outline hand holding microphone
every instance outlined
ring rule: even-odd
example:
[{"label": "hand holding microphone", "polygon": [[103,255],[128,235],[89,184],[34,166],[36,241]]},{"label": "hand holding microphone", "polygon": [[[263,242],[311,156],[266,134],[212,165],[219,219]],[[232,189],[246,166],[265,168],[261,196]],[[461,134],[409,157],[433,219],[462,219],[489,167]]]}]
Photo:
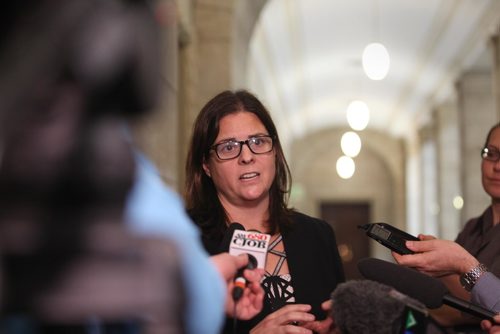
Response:
[{"label": "hand holding microphone", "polygon": [[[263,275],[263,271],[258,269],[244,271],[249,261],[248,256],[244,254],[236,256],[231,255],[226,252],[211,257],[212,261],[217,268],[219,272],[223,277],[227,284],[227,294],[225,310],[228,315],[242,320],[246,320],[250,319],[260,312],[263,306],[264,292],[260,284],[261,279]],[[235,308],[236,303],[232,297],[234,285],[235,273],[241,269],[246,282],[244,286],[243,292],[238,302],[238,307]]]}]

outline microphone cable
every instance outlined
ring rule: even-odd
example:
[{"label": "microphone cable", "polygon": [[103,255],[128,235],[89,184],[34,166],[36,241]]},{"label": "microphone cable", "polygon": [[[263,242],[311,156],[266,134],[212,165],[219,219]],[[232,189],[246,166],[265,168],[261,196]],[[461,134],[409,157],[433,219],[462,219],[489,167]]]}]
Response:
[{"label": "microphone cable", "polygon": [[234,304],[233,321],[233,334],[237,334],[237,323],[238,325],[237,319],[237,315],[236,311],[237,307],[237,303],[235,300]]}]

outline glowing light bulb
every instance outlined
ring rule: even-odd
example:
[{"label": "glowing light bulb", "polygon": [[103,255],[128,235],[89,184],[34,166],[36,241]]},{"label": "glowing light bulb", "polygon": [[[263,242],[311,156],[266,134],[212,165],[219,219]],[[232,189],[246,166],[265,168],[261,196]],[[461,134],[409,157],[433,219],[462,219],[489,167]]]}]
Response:
[{"label": "glowing light bulb", "polygon": [[453,205],[456,210],[461,210],[463,208],[464,202],[463,198],[460,196],[458,195],[453,198]]},{"label": "glowing light bulb", "polygon": [[340,177],[344,179],[348,179],[352,177],[355,171],[355,164],[352,158],[351,158],[347,156],[342,156],[337,160],[336,167],[337,173]]},{"label": "glowing light bulb", "polygon": [[362,101],[358,100],[354,100],[349,104],[347,108],[346,115],[348,123],[353,130],[360,131],[364,130],[367,126],[369,122],[370,115],[370,111],[366,103]]},{"label": "glowing light bulb", "polygon": [[349,157],[356,157],[359,153],[361,149],[361,140],[358,134],[354,132],[350,131],[349,131],[345,133],[344,133],[341,139],[341,148],[344,154]]},{"label": "glowing light bulb", "polygon": [[388,52],[384,45],[380,43],[371,43],[365,47],[362,57],[362,62],[365,73],[370,79],[375,80],[381,80],[385,78],[388,73],[390,66],[390,57]]}]

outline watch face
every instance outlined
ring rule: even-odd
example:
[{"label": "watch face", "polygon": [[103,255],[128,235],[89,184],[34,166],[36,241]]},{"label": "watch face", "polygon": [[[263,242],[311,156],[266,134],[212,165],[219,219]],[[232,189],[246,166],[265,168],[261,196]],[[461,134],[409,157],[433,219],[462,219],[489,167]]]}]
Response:
[{"label": "watch face", "polygon": [[470,272],[460,275],[460,279],[459,279],[462,286],[466,291],[470,292],[477,278],[474,272]]},{"label": "watch face", "polygon": [[464,276],[466,275],[461,275],[460,278],[460,283],[462,286],[462,287],[468,291],[469,291],[470,281]]}]

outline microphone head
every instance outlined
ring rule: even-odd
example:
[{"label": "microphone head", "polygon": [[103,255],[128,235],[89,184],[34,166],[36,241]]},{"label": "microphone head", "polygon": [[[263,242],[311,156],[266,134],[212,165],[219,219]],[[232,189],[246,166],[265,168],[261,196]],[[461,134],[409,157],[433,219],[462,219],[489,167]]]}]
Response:
[{"label": "microphone head", "polygon": [[245,227],[241,224],[236,222],[232,222],[228,227],[224,234],[223,238],[219,246],[219,253],[226,252],[230,251],[229,250],[232,237],[235,230],[245,230]]},{"label": "microphone head", "polygon": [[360,272],[365,278],[385,284],[421,302],[431,309],[440,307],[443,303],[443,297],[449,292],[442,282],[434,278],[421,273],[416,270],[378,259],[372,258],[363,259],[358,262],[358,268]]},{"label": "microphone head", "polygon": [[247,254],[248,256],[249,261],[246,267],[246,269],[253,269],[257,268],[258,262],[255,256],[251,254]]},{"label": "microphone head", "polygon": [[[424,333],[424,331],[415,331],[417,324],[419,328],[426,327],[427,323],[427,312],[422,304],[415,300],[398,292],[391,287],[371,280],[352,280],[339,284],[332,294],[332,305],[331,314],[336,326],[339,328],[341,333],[355,333],[388,334],[403,333],[402,328],[407,329],[412,329],[410,333]],[[413,321],[412,325],[407,323],[408,312],[410,309]]]}]

